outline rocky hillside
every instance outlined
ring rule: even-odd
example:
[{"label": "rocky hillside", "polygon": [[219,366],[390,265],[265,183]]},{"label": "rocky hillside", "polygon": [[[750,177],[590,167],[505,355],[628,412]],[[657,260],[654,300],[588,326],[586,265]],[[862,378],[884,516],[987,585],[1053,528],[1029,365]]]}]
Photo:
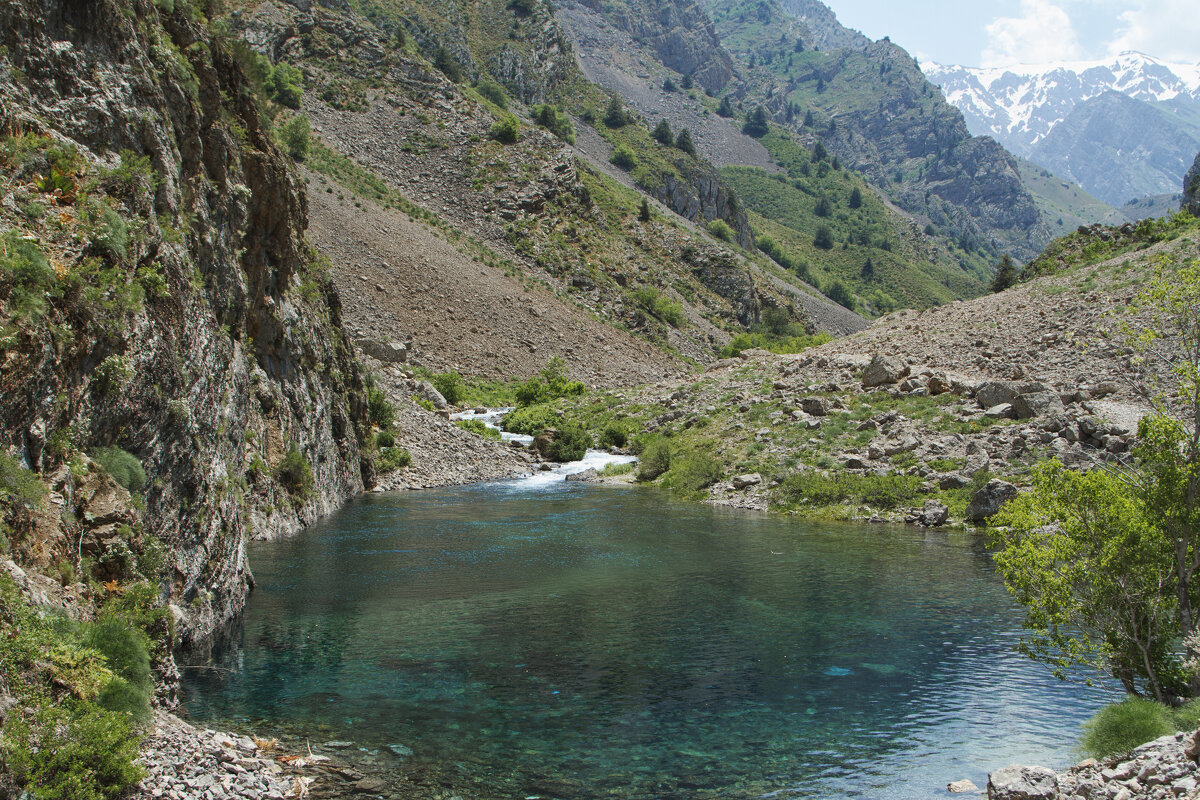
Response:
[{"label": "rocky hillside", "polygon": [[1198,155],[1187,175],[1184,184],[1184,194],[1182,208],[1195,216],[1200,216],[1200,155]]},{"label": "rocky hillside", "polygon": [[43,505],[6,505],[5,529],[14,554],[36,570],[59,575],[70,596],[87,598],[94,580],[149,579],[169,598],[182,644],[201,642],[239,611],[252,580],[244,549],[248,537],[289,533],[338,507],[372,478],[362,446],[369,426],[362,379],[341,326],[341,308],[324,264],[304,243],[306,203],[288,162],[265,131],[241,65],[190,4],[124,0],[91,3],[8,0],[0,4],[0,157],[4,191],[0,206],[0,262],[3,458],[36,475],[51,491]]}]

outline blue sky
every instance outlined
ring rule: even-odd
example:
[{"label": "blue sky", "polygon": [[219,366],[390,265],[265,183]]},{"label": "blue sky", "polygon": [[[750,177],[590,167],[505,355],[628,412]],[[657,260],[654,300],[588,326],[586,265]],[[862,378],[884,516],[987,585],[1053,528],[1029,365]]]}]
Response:
[{"label": "blue sky", "polygon": [[1194,0],[995,0],[988,2],[953,0],[825,0],[845,25],[860,30],[874,40],[886,35],[920,59],[974,66],[1007,66],[1012,64],[1081,59],[1099,59],[1123,50],[1138,50],[1169,61],[1200,63],[1200,13]]}]

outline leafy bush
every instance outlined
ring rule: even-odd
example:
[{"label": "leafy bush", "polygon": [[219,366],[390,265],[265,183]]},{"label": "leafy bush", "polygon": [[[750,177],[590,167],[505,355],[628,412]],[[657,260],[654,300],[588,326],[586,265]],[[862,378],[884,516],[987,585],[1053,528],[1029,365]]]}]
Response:
[{"label": "leafy bush", "polygon": [[368,415],[371,422],[385,430],[391,428],[395,419],[395,408],[384,391],[374,386],[372,380],[366,388],[368,408]]},{"label": "leafy bush", "polygon": [[672,450],[671,444],[666,438],[656,437],[643,445],[639,460],[639,466],[637,478],[640,481],[653,481],[671,469]]},{"label": "leafy bush", "polygon": [[271,99],[283,106],[297,110],[301,107],[301,103],[303,92],[303,74],[299,68],[285,63],[280,63],[270,68],[263,81],[264,87]]},{"label": "leafy bush", "polygon": [[617,146],[610,157],[610,162],[615,165],[624,170],[629,171],[633,169],[637,166],[638,161],[636,156],[628,146],[622,144]]},{"label": "leafy bush", "polygon": [[40,503],[46,492],[45,488],[36,474],[22,466],[18,461],[0,450],[0,503],[19,502],[27,505],[34,506]]},{"label": "leafy bush", "polygon": [[670,468],[664,480],[664,485],[687,497],[694,497],[721,479],[723,470],[721,463],[709,454],[695,451],[672,454]]},{"label": "leafy bush", "polygon": [[719,352],[721,358],[738,357],[744,350],[759,348],[778,354],[795,354],[831,341],[833,337],[826,333],[821,333],[814,335],[776,335],[768,333],[757,332],[739,334]]},{"label": "leafy bush", "polygon": [[631,115],[622,105],[618,97],[614,95],[610,100],[603,118],[604,124],[608,127],[614,129],[618,129],[630,124],[633,120]]},{"label": "leafy bush", "polygon": [[602,448],[623,447],[627,444],[628,438],[628,432],[625,426],[618,422],[610,422],[604,428],[599,437],[599,443]]},{"label": "leafy bush", "polygon": [[311,129],[307,115],[300,114],[295,116],[279,127],[278,132],[280,141],[287,153],[294,159],[298,161],[303,161],[308,157],[311,139]]},{"label": "leafy bush", "polygon": [[573,423],[564,423],[556,427],[557,432],[546,453],[546,458],[556,462],[563,463],[581,460],[592,443],[592,437],[585,428]]},{"label": "leafy bush", "polygon": [[142,779],[142,772],[135,761],[139,744],[128,716],[82,703],[79,708],[45,707],[29,721],[13,714],[5,726],[2,747],[6,764],[18,781],[27,786],[38,800],[115,800]]},{"label": "leafy bush", "polygon": [[501,422],[501,426],[505,431],[522,435],[537,436],[547,427],[555,427],[558,422],[558,417],[548,405],[541,404],[520,407],[506,415]]},{"label": "leafy bush", "polygon": [[394,446],[395,442],[395,437],[391,431],[387,430],[380,430],[375,437],[375,443],[377,448],[384,449]]},{"label": "leafy bush", "polygon": [[647,286],[640,286],[629,294],[634,305],[675,328],[683,328],[687,322],[686,316],[680,303],[664,295],[655,288]]},{"label": "leafy bush", "polygon": [[406,449],[395,447],[391,447],[383,450],[380,455],[379,466],[382,471],[389,472],[409,466],[412,460],[411,454]]},{"label": "leafy bush", "polygon": [[732,242],[734,239],[734,231],[724,220],[716,219],[708,223],[707,228],[708,232],[717,238],[727,242]]},{"label": "leafy bush", "polygon": [[661,144],[667,146],[673,146],[675,140],[675,136],[671,129],[668,121],[665,118],[658,123],[651,136]]},{"label": "leafy bush", "polygon": [[1142,744],[1175,731],[1170,712],[1165,706],[1148,699],[1131,698],[1122,702],[1105,706],[1085,724],[1081,746],[1085,753],[1094,758],[1101,759],[1126,753]]},{"label": "leafy bush", "polygon": [[460,420],[456,422],[457,426],[463,429],[488,439],[499,440],[502,438],[500,431],[494,428],[488,426],[480,420],[475,419],[469,420]]},{"label": "leafy bush", "polygon": [[536,124],[548,130],[558,138],[569,143],[574,143],[574,134],[569,118],[558,110],[554,105],[546,104],[533,108],[532,117]]},{"label": "leafy bush", "polygon": [[297,449],[293,448],[281,461],[276,469],[276,477],[293,498],[299,500],[306,500],[310,495],[314,486],[314,475],[308,459]]},{"label": "leafy bush", "polygon": [[449,52],[445,47],[440,47],[436,53],[433,62],[435,67],[440,71],[453,83],[461,83],[463,78],[461,65]]},{"label": "leafy bush", "polygon": [[[565,361],[560,357],[553,357],[537,374],[516,388],[515,394],[518,407],[544,404],[559,398],[582,394],[586,388],[581,382],[568,379]],[[505,430],[514,430],[506,426]]]},{"label": "leafy bush", "polygon": [[88,455],[105,470],[115,481],[129,492],[134,493],[138,492],[146,483],[146,474],[139,460],[132,454],[118,447],[109,447],[91,450]]},{"label": "leafy bush", "polygon": [[760,105],[748,116],[747,120],[742,129],[743,133],[754,138],[763,138],[769,131],[769,116],[764,106]]},{"label": "leafy bush", "polygon": [[8,307],[13,317],[29,320],[39,318],[44,310],[44,293],[54,285],[56,276],[46,257],[35,242],[23,239],[15,232],[9,232],[0,237],[0,282],[8,287]]},{"label": "leafy bush", "polygon": [[150,699],[155,688],[151,670],[147,635],[119,619],[110,618],[98,622],[88,628],[83,638],[85,644],[104,655],[108,666],[118,677],[103,689],[97,701],[103,707],[109,710],[127,713],[137,720],[143,720],[150,715]]},{"label": "leafy bush", "polygon": [[456,406],[460,404],[466,395],[466,387],[461,375],[453,370],[433,376],[431,383],[449,404]]},{"label": "leafy bush", "polygon": [[503,110],[507,110],[508,106],[508,98],[503,88],[494,82],[486,81],[482,81],[476,88],[479,94]]},{"label": "leafy bush", "polygon": [[848,309],[854,310],[855,305],[854,299],[847,286],[841,280],[835,280],[829,287],[826,293],[828,298]]},{"label": "leafy bush", "polygon": [[518,142],[520,135],[520,123],[514,115],[510,114],[504,114],[491,128],[490,134],[493,139],[505,144],[512,144]]},{"label": "leafy bush", "polygon": [[628,474],[634,471],[637,466],[636,462],[626,462],[624,463],[612,463],[608,464],[599,471],[599,474],[604,477],[614,477]]}]

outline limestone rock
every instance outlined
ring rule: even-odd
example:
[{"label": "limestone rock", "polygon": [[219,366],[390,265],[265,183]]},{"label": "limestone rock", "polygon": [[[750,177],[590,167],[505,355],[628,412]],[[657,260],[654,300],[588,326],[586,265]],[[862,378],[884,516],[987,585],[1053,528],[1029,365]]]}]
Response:
[{"label": "limestone rock", "polygon": [[917,520],[918,524],[924,527],[939,527],[947,523],[949,516],[949,509],[945,505],[933,500],[929,500],[925,502],[924,507]]},{"label": "limestone rock", "polygon": [[1013,381],[989,381],[979,386],[976,390],[975,397],[981,408],[990,409],[1003,404],[1013,404],[1021,394],[1019,384]]},{"label": "limestone rock", "polygon": [[1019,493],[1018,489],[1014,485],[998,479],[993,479],[974,496],[966,511],[966,518],[973,522],[980,523],[985,522],[999,512],[1003,505],[1017,497]]},{"label": "limestone rock", "polygon": [[429,381],[420,381],[417,385],[417,392],[420,397],[430,402],[438,409],[447,409],[449,405],[446,400],[436,388]]},{"label": "limestone rock", "polygon": [[1014,405],[1010,403],[1001,403],[994,406],[988,407],[984,413],[984,416],[989,419],[1014,419],[1017,415]]},{"label": "limestone rock", "polygon": [[1055,800],[1058,796],[1058,778],[1054,771],[1041,767],[1008,766],[989,775],[988,788],[988,800]]},{"label": "limestone rock", "polygon": [[1012,406],[1018,419],[1027,419],[1051,416],[1063,413],[1064,407],[1058,394],[1051,391],[1041,391],[1019,395],[1013,402]]},{"label": "limestone rock", "polygon": [[569,482],[593,482],[599,479],[599,472],[595,469],[587,469],[580,472],[571,474],[564,479]]},{"label": "limestone rock", "polygon": [[803,399],[800,404],[802,410],[806,413],[815,417],[824,417],[829,415],[829,403],[825,398],[817,397],[809,397]]},{"label": "limestone rock", "polygon": [[1193,165],[1185,177],[1184,186],[1184,194],[1182,208],[1195,216],[1200,216],[1200,154],[1198,154]]},{"label": "limestone rock", "polygon": [[762,483],[761,474],[755,473],[753,474],[740,475],[734,478],[732,482],[733,488],[740,491],[748,488],[752,486],[756,486]]},{"label": "limestone rock", "polygon": [[966,793],[979,793],[979,788],[975,783],[968,779],[951,782],[947,787],[947,791],[953,794]]},{"label": "limestone rock", "polygon": [[907,377],[911,373],[908,365],[899,359],[883,355],[876,355],[864,371],[862,379],[862,386],[866,389],[895,384]]}]

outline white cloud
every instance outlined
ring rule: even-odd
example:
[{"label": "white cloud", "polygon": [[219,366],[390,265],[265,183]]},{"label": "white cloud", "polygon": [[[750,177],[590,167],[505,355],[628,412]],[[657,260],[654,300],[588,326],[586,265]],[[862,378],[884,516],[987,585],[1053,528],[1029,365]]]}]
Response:
[{"label": "white cloud", "polygon": [[1200,62],[1200,18],[1194,0],[1136,0],[1130,9],[1119,14],[1118,35],[1109,45],[1110,54],[1131,50],[1137,50],[1159,58],[1190,63]]},{"label": "white cloud", "polygon": [[981,56],[982,66],[995,67],[1073,60],[1080,57],[1080,48],[1077,35],[1069,15],[1063,8],[1047,0],[1021,0],[1020,16],[998,18],[986,26],[988,42]]}]

